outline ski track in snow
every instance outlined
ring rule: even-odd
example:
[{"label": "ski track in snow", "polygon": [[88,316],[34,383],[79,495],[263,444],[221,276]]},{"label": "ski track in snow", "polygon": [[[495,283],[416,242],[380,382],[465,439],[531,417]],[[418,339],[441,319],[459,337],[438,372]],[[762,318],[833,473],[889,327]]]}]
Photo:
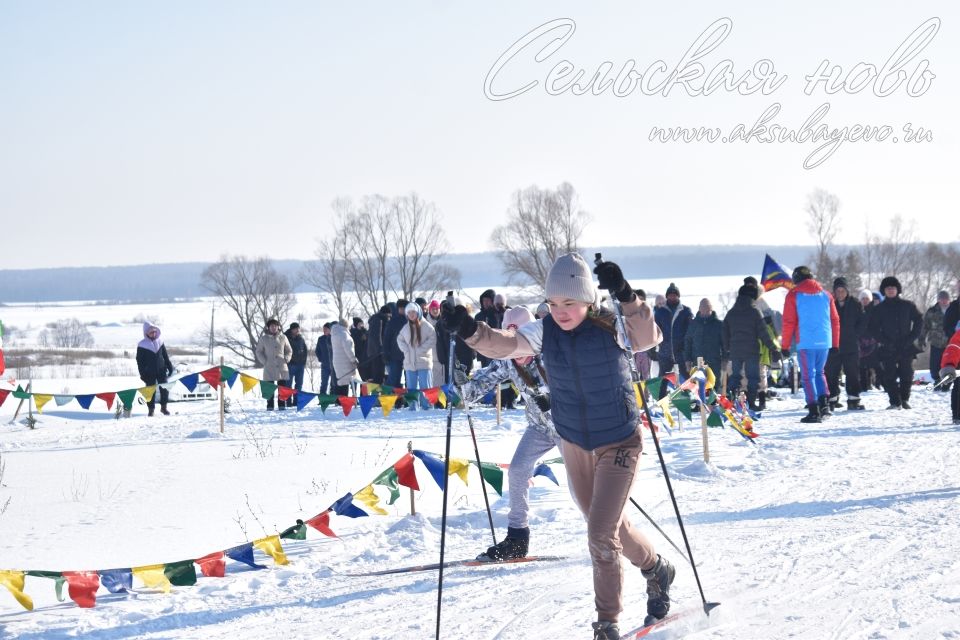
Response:
[{"label": "ski track in snow", "polygon": [[[949,424],[948,395],[919,389],[912,411],[888,412],[883,393],[864,393],[869,412],[839,413],[823,425],[801,425],[802,398],[774,399],[757,427],[758,447],[728,429],[710,429],[711,463],[702,463],[699,424],[660,436],[707,599],[723,602],[708,619],[686,618],[653,633],[650,638],[743,639],[960,638],[960,430]],[[66,570],[134,566],[199,556],[272,533],[319,512],[348,491],[359,490],[412,446],[442,454],[447,413],[396,411],[386,420],[375,410],[363,421],[358,408],[345,420],[338,409],[265,413],[258,399],[236,400],[221,436],[213,403],[178,404],[169,418],[114,420],[107,413],[49,409],[33,432],[20,424],[8,426],[13,402],[0,409],[0,452],[6,465],[0,499],[13,498],[1,521],[4,568]],[[260,572],[229,561],[225,579],[200,578],[194,587],[176,587],[168,594],[137,588],[129,595],[111,595],[101,588],[94,610],[55,600],[52,580],[28,577],[26,589],[37,609],[28,613],[0,589],[0,638],[63,639],[320,637],[325,638],[433,638],[437,603],[437,571],[362,577],[347,574],[438,561],[442,494],[418,462],[417,516],[409,516],[410,496],[405,487],[387,515],[355,519],[330,517],[336,540],[310,530],[306,541],[282,541],[291,564],[280,568],[258,553]],[[592,571],[586,549],[585,524],[569,498],[562,467],[554,467],[562,486],[537,477],[531,492],[531,553],[565,555],[565,561],[444,570],[442,637],[496,639],[589,637],[593,608]],[[492,543],[476,469],[467,486],[454,477],[450,483],[446,559],[472,558]],[[649,434],[644,435],[645,451],[633,496],[679,545],[683,544]],[[522,411],[508,412],[498,427],[491,409],[473,411],[482,459],[507,463],[524,427]],[[675,611],[700,603],[692,570],[629,503],[627,513],[679,569],[672,591]],[[628,564],[625,577],[623,629],[638,626],[645,613],[644,581]],[[454,414],[453,456],[469,458],[474,454],[464,415]],[[505,533],[508,500],[489,491],[498,537]]]}]

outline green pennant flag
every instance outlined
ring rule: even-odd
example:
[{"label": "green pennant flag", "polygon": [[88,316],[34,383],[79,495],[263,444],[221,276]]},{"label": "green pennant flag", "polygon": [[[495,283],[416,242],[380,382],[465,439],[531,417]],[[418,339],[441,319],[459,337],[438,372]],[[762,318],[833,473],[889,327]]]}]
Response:
[{"label": "green pennant flag", "polygon": [[396,471],[392,466],[379,475],[372,483],[378,485],[383,486],[389,489],[391,495],[387,504],[392,505],[400,496],[400,492],[398,484],[398,475]]},{"label": "green pennant flag", "polygon": [[280,539],[306,540],[306,532],[307,528],[303,520],[297,519],[296,524],[288,528],[279,534]]},{"label": "green pennant flag", "polygon": [[659,377],[648,380],[645,384],[646,389],[654,401],[659,398],[660,391],[662,384],[663,379],[660,377]]},{"label": "green pennant flag", "polygon": [[196,572],[193,560],[187,560],[164,564],[164,574],[173,586],[191,586],[196,584],[197,580]]},{"label": "green pennant flag", "polygon": [[483,463],[480,467],[481,476],[490,486],[494,488],[497,493],[502,496],[503,469],[493,463]]},{"label": "green pennant flag", "polygon": [[723,421],[721,415],[715,411],[711,411],[708,416],[707,421],[707,425],[711,427],[723,427]]},{"label": "green pennant flag", "polygon": [[690,397],[685,394],[679,394],[673,398],[672,403],[688,420],[692,420],[692,403]]},{"label": "green pennant flag", "polygon": [[228,382],[237,372],[237,370],[231,367],[222,364],[220,368],[221,372],[221,378],[224,382]]},{"label": "green pennant flag", "polygon": [[23,573],[28,576],[40,577],[54,579],[55,581],[55,590],[57,599],[60,603],[64,601],[63,592],[63,587],[66,581],[61,572],[37,570],[28,570]]},{"label": "green pennant flag", "polygon": [[276,391],[278,385],[274,382],[270,381],[265,381],[261,380],[259,383],[260,387],[261,395],[266,398],[271,398]]},{"label": "green pennant flag", "polygon": [[16,390],[13,391],[12,394],[14,398],[22,399],[26,400],[31,398],[31,393],[25,392],[19,384]]},{"label": "green pennant flag", "polygon": [[323,412],[325,412],[326,408],[332,404],[336,403],[337,397],[333,395],[318,395],[318,400],[320,405]]},{"label": "green pennant flag", "polygon": [[129,389],[117,392],[117,395],[121,402],[124,409],[130,411],[137,394],[138,389]]},{"label": "green pennant flag", "polygon": [[706,404],[711,405],[716,404],[717,400],[717,395],[712,388],[706,398]]},{"label": "green pennant flag", "polygon": [[404,400],[408,403],[414,403],[419,402],[420,398],[420,390],[413,390],[409,391],[403,395]]}]

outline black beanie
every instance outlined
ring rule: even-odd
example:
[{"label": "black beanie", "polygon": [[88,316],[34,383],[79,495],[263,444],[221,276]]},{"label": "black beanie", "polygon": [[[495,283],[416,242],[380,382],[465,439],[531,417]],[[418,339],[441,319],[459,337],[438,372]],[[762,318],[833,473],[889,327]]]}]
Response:
[{"label": "black beanie", "polygon": [[833,287],[833,291],[839,288],[843,288],[849,290],[848,283],[844,277],[839,277],[834,280]]},{"label": "black beanie", "polygon": [[758,281],[755,277],[751,276],[748,276],[743,279],[744,285],[752,285],[756,287],[760,286],[759,285]]},{"label": "black beanie", "polygon": [[671,282],[666,291],[665,295],[676,294],[679,298],[680,292],[675,283]]},{"label": "black beanie", "polygon": [[759,289],[757,286],[749,284],[745,284],[739,288],[738,292],[738,296],[745,296],[750,298],[753,300],[757,300],[759,296]]},{"label": "black beanie", "polygon": [[798,284],[804,281],[813,277],[812,273],[808,266],[800,266],[793,270],[792,276],[792,280],[794,284]]},{"label": "black beanie", "polygon": [[901,284],[897,278],[893,276],[887,276],[881,281],[880,285],[880,289],[881,293],[888,287],[892,286],[896,288],[898,295],[902,293],[902,289]]}]

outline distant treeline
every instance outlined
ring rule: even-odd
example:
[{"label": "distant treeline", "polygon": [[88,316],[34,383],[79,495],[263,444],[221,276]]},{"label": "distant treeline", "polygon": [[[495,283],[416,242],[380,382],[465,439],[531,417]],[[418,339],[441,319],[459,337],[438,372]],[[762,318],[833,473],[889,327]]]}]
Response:
[{"label": "distant treeline", "polygon": [[[210,295],[200,287],[200,276],[209,262],[125,266],[0,270],[0,303],[22,303],[76,300],[148,303]],[[585,248],[582,253],[592,262],[594,252],[601,251],[605,259],[617,261],[632,278],[673,278],[712,275],[759,275],[765,253],[769,252],[782,264],[792,267],[807,261],[813,249],[809,246],[769,247],[757,245],[711,246],[616,247]],[[494,252],[464,254],[449,254],[443,261],[459,270],[462,275],[461,288],[470,288],[503,285],[506,279]],[[297,285],[295,291],[305,292],[313,290],[300,281],[305,260],[274,260],[274,267]]]}]

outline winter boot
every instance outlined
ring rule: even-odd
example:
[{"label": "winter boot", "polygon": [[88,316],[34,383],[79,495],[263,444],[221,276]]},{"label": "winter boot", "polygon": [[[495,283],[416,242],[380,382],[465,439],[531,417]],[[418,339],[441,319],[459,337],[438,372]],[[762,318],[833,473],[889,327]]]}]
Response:
[{"label": "winter boot", "polygon": [[807,407],[808,411],[808,415],[804,417],[799,420],[803,423],[821,423],[822,421],[820,414],[819,408],[817,404],[808,404]]},{"label": "winter boot", "polygon": [[830,409],[830,403],[828,397],[824,395],[825,396],[819,396],[818,403],[821,420],[826,419],[832,416],[832,413]]},{"label": "winter boot", "polygon": [[767,391],[760,392],[758,399],[758,403],[759,411],[763,412],[766,408]]},{"label": "winter boot", "polygon": [[594,632],[593,639],[596,640],[619,640],[620,636],[619,625],[615,622],[601,620],[591,624]]},{"label": "winter boot", "polygon": [[148,417],[153,417],[155,412],[155,403],[151,402],[147,404],[148,412]]},{"label": "winter boot", "polygon": [[831,413],[836,411],[840,406],[839,395],[837,396],[831,396],[828,400]]},{"label": "winter boot", "polygon": [[848,411],[861,411],[866,409],[860,402],[860,398],[852,398],[848,397],[847,406]]},{"label": "winter boot", "polygon": [[747,392],[747,405],[750,411],[756,413],[760,413],[761,409],[757,402],[757,396],[755,392]]},{"label": "winter boot", "polygon": [[508,527],[507,537],[497,544],[488,548],[487,551],[477,556],[477,560],[484,562],[498,562],[506,560],[522,558],[526,557],[528,551],[529,535],[529,528],[516,528]]},{"label": "winter boot", "polygon": [[161,406],[161,414],[165,415],[166,416],[170,415],[170,413],[167,408],[167,403],[162,401]]},{"label": "winter boot", "polygon": [[903,401],[902,399],[901,405],[902,409],[908,410],[912,408],[911,406],[905,398]]},{"label": "winter boot", "polygon": [[676,568],[659,554],[656,564],[649,571],[641,570],[642,575],[647,581],[647,615],[643,624],[651,624],[665,617],[669,611],[670,605],[669,590],[675,576]]}]

